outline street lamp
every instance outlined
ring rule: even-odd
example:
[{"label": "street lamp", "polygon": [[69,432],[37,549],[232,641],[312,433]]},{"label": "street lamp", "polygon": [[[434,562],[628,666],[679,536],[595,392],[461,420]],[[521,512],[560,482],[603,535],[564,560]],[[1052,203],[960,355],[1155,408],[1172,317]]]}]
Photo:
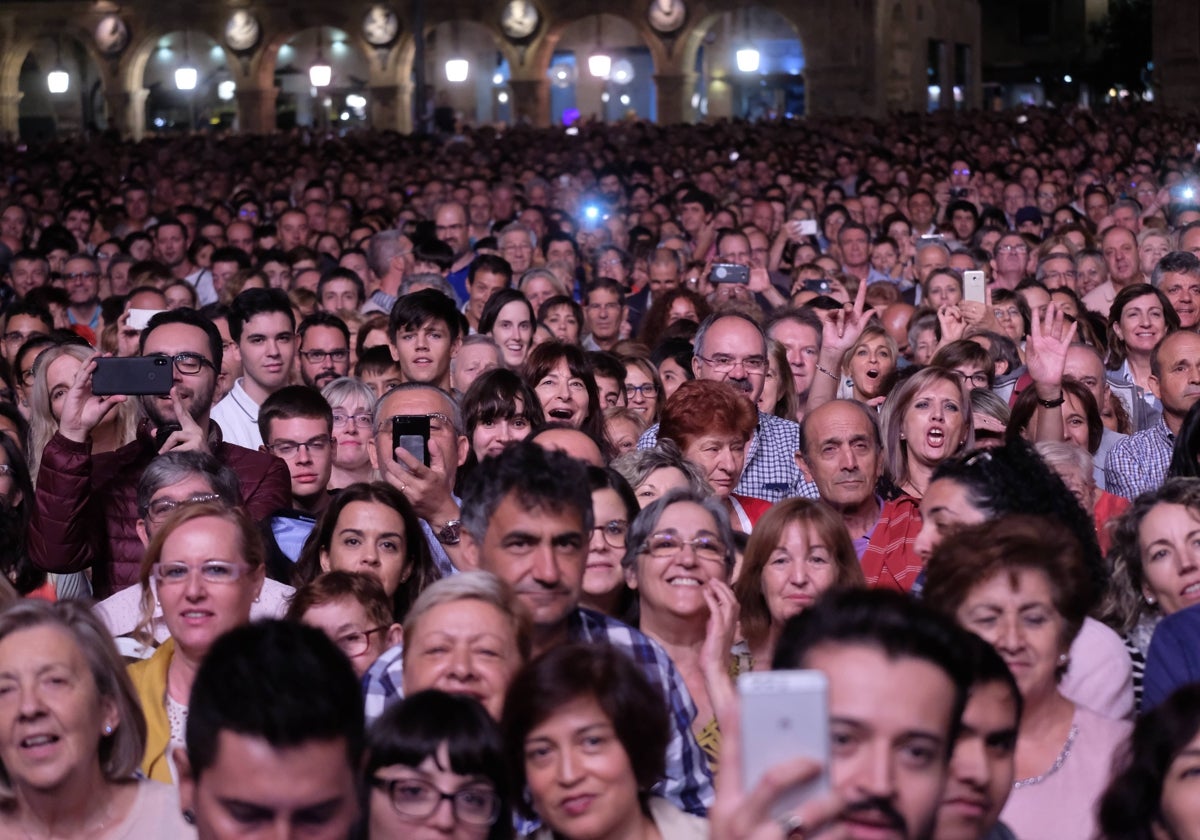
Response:
[{"label": "street lamp", "polygon": [[323,31],[318,27],[317,40],[317,54],[315,62],[310,68],[309,75],[311,85],[316,88],[322,88],[331,84],[332,68],[325,60],[323,54]]},{"label": "street lamp", "polygon": [[56,38],[56,62],[54,68],[47,74],[47,83],[48,89],[51,94],[61,94],[68,92],[70,76],[63,66],[61,56],[61,42]]}]

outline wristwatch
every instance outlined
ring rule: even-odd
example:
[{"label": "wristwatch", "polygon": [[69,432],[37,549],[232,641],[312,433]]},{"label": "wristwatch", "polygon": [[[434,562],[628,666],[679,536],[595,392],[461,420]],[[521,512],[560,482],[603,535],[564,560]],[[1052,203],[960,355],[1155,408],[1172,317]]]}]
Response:
[{"label": "wristwatch", "polygon": [[456,519],[446,522],[436,533],[436,537],[439,542],[444,545],[459,545],[461,537],[461,520]]}]

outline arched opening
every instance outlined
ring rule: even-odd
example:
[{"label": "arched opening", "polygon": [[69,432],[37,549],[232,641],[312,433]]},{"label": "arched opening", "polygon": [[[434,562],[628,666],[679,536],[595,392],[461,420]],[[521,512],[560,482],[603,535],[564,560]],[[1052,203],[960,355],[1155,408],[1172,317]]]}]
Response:
[{"label": "arched opening", "polygon": [[18,89],[21,94],[18,115],[19,135],[27,141],[47,140],[57,135],[74,134],[105,126],[102,84],[98,68],[83,43],[69,34],[42,37],[35,41],[21,65],[18,80]]},{"label": "arched opening", "polygon": [[507,85],[510,75],[508,62],[500,51],[494,33],[485,26],[473,21],[448,21],[435,25],[426,35],[425,60],[425,77],[439,130],[453,130],[453,123],[459,119],[470,125],[511,119],[510,92]]},{"label": "arched opening", "polygon": [[549,67],[551,124],[560,125],[579,119],[596,119],[606,122],[616,121],[631,116],[652,121],[657,119],[656,91],[653,78],[655,71],[654,60],[638,29],[626,19],[608,13],[581,18],[564,27],[556,43]]},{"label": "arched opening", "polygon": [[235,115],[230,84],[231,78],[224,49],[204,32],[189,30],[171,32],[158,37],[146,61],[143,73],[143,87],[148,91],[145,106],[146,128],[151,131],[188,131],[210,126],[229,126]]},{"label": "arched opening", "polygon": [[[366,126],[368,121],[367,94],[369,83],[369,69],[366,58],[344,30],[332,27],[315,27],[299,32],[279,48],[274,71],[275,84],[279,91],[276,107],[277,126],[282,129],[300,126],[349,128]],[[328,68],[327,73],[320,71],[321,67]]]},{"label": "arched opening", "polygon": [[752,119],[781,116],[796,117],[806,113],[805,56],[803,46],[792,23],[777,11],[760,6],[750,6],[716,16],[705,32],[696,56],[697,88],[693,101],[702,116],[747,118]]}]

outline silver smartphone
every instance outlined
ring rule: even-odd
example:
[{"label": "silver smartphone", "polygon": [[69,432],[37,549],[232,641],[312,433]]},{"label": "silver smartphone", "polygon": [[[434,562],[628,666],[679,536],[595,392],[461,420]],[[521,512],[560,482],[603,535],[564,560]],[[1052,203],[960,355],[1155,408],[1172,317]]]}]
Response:
[{"label": "silver smartphone", "polygon": [[985,273],[981,270],[966,270],[963,274],[963,300],[981,303],[985,303],[986,299],[986,282]]},{"label": "silver smartphone", "polygon": [[772,815],[777,818],[789,814],[810,798],[828,792],[830,785],[829,773],[830,747],[828,700],[828,680],[823,672],[812,670],[748,672],[737,677],[740,702],[742,780],[744,791],[751,792],[765,773],[773,766],[798,757],[805,757],[821,763],[824,769],[820,776],[807,784],[790,789],[772,805]]}]

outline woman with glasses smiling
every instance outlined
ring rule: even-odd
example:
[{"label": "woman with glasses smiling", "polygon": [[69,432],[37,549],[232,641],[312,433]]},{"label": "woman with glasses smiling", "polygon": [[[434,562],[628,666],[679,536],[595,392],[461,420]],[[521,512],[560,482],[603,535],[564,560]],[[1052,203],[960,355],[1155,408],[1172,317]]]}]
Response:
[{"label": "woman with glasses smiling", "polygon": [[[178,506],[170,513],[151,540],[142,563],[139,576],[142,592],[142,629],[149,638],[154,617],[154,591],[170,636],[149,659],[129,665],[129,673],[146,717],[148,735],[141,769],[146,777],[163,782],[175,782],[175,771],[170,758],[174,747],[184,744],[191,687],[200,664],[219,635],[250,621],[251,608],[262,590],[265,573],[265,550],[258,529],[245,512],[212,500]],[[150,586],[151,577],[156,583],[155,591]]]},{"label": "woman with glasses smiling", "polygon": [[714,499],[677,488],[641,510],[629,528],[622,563],[627,585],[637,593],[638,629],[663,646],[685,682],[698,710],[691,726],[713,769],[718,762],[720,741],[714,712],[733,695],[732,675],[749,668],[747,661],[730,659],[738,613],[737,599],[730,586],[736,560],[733,533],[722,505]]}]

